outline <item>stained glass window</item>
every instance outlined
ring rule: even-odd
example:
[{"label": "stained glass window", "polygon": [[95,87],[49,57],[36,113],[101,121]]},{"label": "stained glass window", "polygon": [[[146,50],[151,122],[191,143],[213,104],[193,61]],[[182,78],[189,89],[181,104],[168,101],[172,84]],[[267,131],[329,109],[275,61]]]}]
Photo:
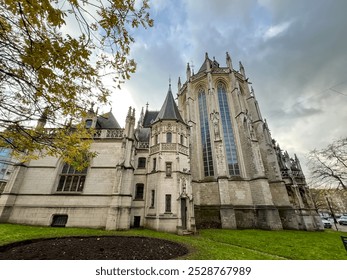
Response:
[{"label": "stained glass window", "polygon": [[199,108],[200,118],[200,125],[201,135],[202,149],[203,159],[204,171],[204,175],[207,176],[214,176],[213,161],[212,153],[211,140],[209,128],[209,118],[207,110],[206,97],[205,93],[203,89],[200,89],[198,95]]},{"label": "stained glass window", "polygon": [[229,107],[226,92],[225,85],[222,83],[218,83],[217,90],[218,88],[218,95],[220,114],[222,123],[226,153],[227,162],[228,166],[229,174],[232,175],[239,175],[240,173],[237,157],[236,145],[235,143]]}]

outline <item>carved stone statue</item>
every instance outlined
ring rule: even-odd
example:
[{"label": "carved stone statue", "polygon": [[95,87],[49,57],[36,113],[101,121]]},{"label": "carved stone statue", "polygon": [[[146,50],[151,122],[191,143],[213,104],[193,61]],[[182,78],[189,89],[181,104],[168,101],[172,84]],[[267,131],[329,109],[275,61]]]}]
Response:
[{"label": "carved stone statue", "polygon": [[213,113],[211,113],[210,117],[212,122],[214,131],[215,139],[216,140],[220,140],[220,136],[219,121],[219,112],[216,112],[214,109]]}]

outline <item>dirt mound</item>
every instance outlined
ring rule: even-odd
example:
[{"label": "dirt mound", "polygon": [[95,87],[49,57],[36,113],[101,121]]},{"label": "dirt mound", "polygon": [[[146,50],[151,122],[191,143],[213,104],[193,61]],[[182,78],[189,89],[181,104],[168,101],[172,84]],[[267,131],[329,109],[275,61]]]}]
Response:
[{"label": "dirt mound", "polygon": [[3,260],[164,260],[176,258],[184,255],[188,253],[188,249],[180,244],[165,240],[152,238],[140,237],[105,236],[95,236],[91,237],[72,237],[41,239],[29,240],[5,245],[0,247],[0,259]]}]

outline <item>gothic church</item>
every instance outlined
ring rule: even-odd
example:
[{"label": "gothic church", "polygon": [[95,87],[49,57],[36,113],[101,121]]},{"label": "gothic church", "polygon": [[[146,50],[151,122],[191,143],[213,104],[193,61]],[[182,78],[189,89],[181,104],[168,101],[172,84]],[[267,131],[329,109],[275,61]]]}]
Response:
[{"label": "gothic church", "polygon": [[233,69],[232,60],[227,52],[225,66],[220,66],[215,59],[211,60],[206,53],[204,62],[196,74],[192,72],[188,63],[186,71],[186,82],[178,81],[177,104],[174,99],[170,85],[165,99],[159,111],[142,110],[139,120],[135,122],[135,110],[129,108],[125,128],[121,128],[111,112],[98,116],[91,108],[85,121],[87,127],[96,128],[92,148],[98,155],[91,160],[89,168],[78,172],[58,158],[47,157],[14,166],[11,176],[3,185],[0,192],[0,222],[55,226],[104,228],[109,229],[128,229],[132,227],[143,227],[182,234],[194,232],[202,228],[219,228],[236,229],[255,228],[275,230],[286,229],[311,230],[323,230],[322,224],[312,202],[298,158],[291,158],[272,138],[267,124],[262,117],[253,89],[249,85],[243,65],[237,70]]}]

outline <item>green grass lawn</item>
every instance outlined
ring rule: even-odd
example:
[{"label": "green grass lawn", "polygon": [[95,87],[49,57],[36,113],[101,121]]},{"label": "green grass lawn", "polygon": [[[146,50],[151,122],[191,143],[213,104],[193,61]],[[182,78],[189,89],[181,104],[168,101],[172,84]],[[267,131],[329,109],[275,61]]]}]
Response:
[{"label": "green grass lawn", "polygon": [[30,239],[55,237],[70,236],[93,235],[113,235],[142,236],[160,238],[178,242],[187,245],[190,249],[191,253],[183,258],[185,259],[200,260],[226,260],[230,259],[237,260],[281,260],[285,259],[298,260],[347,260],[347,252],[344,247],[341,240],[341,235],[347,236],[347,233],[342,233],[329,230],[322,232],[288,231],[240,230],[224,230],[218,229],[200,230],[198,235],[192,236],[180,236],[173,234],[153,231],[145,229],[122,231],[109,231],[93,229],[73,228],[59,228],[28,226],[8,224],[0,224],[0,246],[9,243]]}]

